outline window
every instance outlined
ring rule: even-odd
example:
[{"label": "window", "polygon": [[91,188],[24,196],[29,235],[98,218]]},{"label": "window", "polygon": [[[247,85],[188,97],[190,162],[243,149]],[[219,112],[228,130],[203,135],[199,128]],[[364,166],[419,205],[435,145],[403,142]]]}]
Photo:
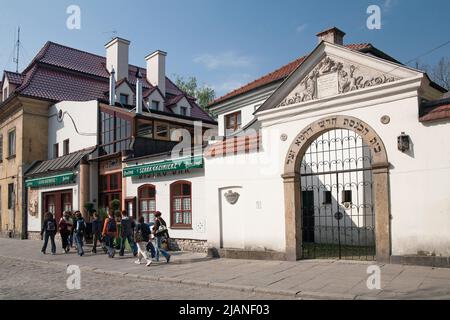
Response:
[{"label": "window", "polygon": [[225,134],[228,135],[233,133],[239,129],[241,128],[241,111],[226,115],[225,116]]},{"label": "window", "polygon": [[8,135],[8,157],[14,157],[16,154],[16,133],[15,128],[14,130],[9,132]]},{"label": "window", "polygon": [[4,136],[0,135],[0,163],[3,162],[3,137]]},{"label": "window", "polygon": [[7,92],[7,88],[4,88],[3,93],[3,101],[5,101],[8,97]]},{"label": "window", "polygon": [[14,184],[12,183],[13,184],[8,184],[8,209],[14,209],[15,199],[14,188]]},{"label": "window", "polygon": [[156,124],[155,136],[157,139],[168,140],[169,138],[169,128],[167,124],[161,123],[157,123],[159,124]]},{"label": "window", "polygon": [[156,191],[154,185],[145,185],[138,188],[138,192],[139,200],[138,198],[140,216],[143,216],[145,223],[154,222],[154,215],[156,211]]},{"label": "window", "polygon": [[131,119],[124,117],[119,117],[118,114],[112,111],[102,111],[100,115],[101,135],[101,141],[102,155],[107,154],[111,154],[115,153],[120,152],[129,148],[131,141],[131,129],[132,131],[131,123]]},{"label": "window", "polygon": [[65,155],[69,154],[69,139],[65,139],[67,140],[64,140],[63,145],[63,155]]},{"label": "window", "polygon": [[153,122],[149,121],[144,121],[138,120],[137,129],[137,136],[140,137],[149,138],[153,138]]},{"label": "window", "polygon": [[187,116],[187,107],[180,107],[180,114],[184,116]]},{"label": "window", "polygon": [[59,144],[57,143],[53,145],[53,158],[58,158],[59,156]]},{"label": "window", "polygon": [[170,188],[171,208],[171,223],[172,227],[191,228],[192,224],[192,208],[191,204],[192,200],[191,193],[191,183],[186,181],[180,181],[172,184]]},{"label": "window", "polygon": [[124,105],[128,104],[128,97],[130,97],[126,94],[120,94],[120,103]]},{"label": "window", "polygon": [[155,110],[159,110],[159,101],[152,100],[151,107],[151,109]]},{"label": "window", "polygon": [[117,199],[121,200],[122,183],[122,177],[121,173],[113,173],[115,174],[103,175],[100,176],[99,188],[100,202],[100,207],[108,209],[109,205],[111,201]]}]

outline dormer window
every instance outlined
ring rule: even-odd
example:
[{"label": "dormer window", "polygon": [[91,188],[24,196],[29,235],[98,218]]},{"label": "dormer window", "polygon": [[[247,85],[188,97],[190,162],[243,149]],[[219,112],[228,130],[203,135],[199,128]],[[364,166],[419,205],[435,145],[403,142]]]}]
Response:
[{"label": "dormer window", "polygon": [[128,97],[130,97],[126,94],[120,94],[120,103],[124,105],[128,104]]},{"label": "dormer window", "polygon": [[188,112],[187,107],[180,107],[180,114],[184,116],[185,116],[189,115],[186,113]]},{"label": "dormer window", "polygon": [[3,101],[5,101],[8,97],[7,91],[7,87],[6,86],[3,90]]},{"label": "dormer window", "polygon": [[153,100],[152,99],[151,105],[151,109],[154,110],[159,110],[159,101]]}]

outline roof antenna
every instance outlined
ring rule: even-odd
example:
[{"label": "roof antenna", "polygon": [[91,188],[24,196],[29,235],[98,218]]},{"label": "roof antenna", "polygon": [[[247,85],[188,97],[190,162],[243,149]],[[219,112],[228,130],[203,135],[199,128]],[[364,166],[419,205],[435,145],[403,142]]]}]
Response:
[{"label": "roof antenna", "polygon": [[17,37],[17,41],[15,45],[16,54],[16,58],[13,58],[13,62],[16,63],[16,73],[18,73],[19,69],[19,59],[20,45],[20,26],[18,26]]}]

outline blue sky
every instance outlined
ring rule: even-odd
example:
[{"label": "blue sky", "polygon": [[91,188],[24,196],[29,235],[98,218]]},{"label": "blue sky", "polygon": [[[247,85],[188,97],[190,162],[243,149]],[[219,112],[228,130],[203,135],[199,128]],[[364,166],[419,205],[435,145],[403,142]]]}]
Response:
[{"label": "blue sky", "polygon": [[[316,33],[334,25],[346,32],[345,43],[356,43],[369,42],[402,62],[406,62],[415,58],[450,39],[450,0],[345,0],[340,1],[260,0],[138,0],[132,1],[100,0],[62,0],[8,1],[0,0],[0,72],[4,69],[15,70],[12,55],[16,27],[21,26],[22,51],[20,69],[24,68],[47,40],[56,42],[104,56],[104,45],[112,36],[111,31],[116,30],[118,36],[131,40],[130,63],[145,66],[144,57],[158,48],[167,52],[167,75],[196,76],[200,82],[214,87],[219,96],[277,68],[311,51],[317,44]],[[381,20],[381,30],[370,30],[366,27],[367,7],[372,4],[379,5],[382,11]],[[81,30],[69,30],[66,26],[67,15],[66,10],[69,5],[78,5],[81,10]],[[422,63],[434,64],[440,57],[450,56],[450,44],[420,59]]]}]

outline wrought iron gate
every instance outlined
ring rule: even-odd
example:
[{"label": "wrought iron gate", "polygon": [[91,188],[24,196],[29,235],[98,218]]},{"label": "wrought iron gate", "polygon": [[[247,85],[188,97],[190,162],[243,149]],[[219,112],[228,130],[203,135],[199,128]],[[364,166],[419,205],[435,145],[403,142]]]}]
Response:
[{"label": "wrought iron gate", "polygon": [[372,162],[370,150],[363,142],[362,138],[355,132],[344,129],[336,129],[325,133],[315,140],[309,147],[303,158],[300,171],[301,175],[302,242],[303,258],[307,259],[326,258],[374,260],[375,254],[375,217],[372,193],[372,175],[371,168]]}]

